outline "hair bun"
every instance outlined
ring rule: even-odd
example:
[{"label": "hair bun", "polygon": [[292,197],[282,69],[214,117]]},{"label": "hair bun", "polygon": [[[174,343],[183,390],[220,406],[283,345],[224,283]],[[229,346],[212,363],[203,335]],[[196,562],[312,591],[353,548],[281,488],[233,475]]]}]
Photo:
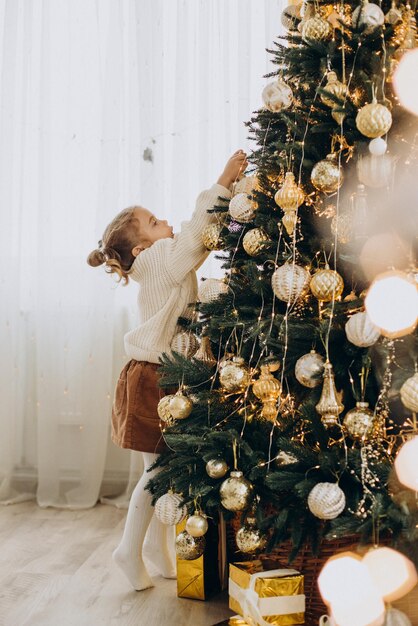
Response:
[{"label": "hair bun", "polygon": [[97,249],[95,249],[88,255],[87,262],[90,266],[95,267],[102,265],[105,261],[106,260],[105,256],[101,250]]}]

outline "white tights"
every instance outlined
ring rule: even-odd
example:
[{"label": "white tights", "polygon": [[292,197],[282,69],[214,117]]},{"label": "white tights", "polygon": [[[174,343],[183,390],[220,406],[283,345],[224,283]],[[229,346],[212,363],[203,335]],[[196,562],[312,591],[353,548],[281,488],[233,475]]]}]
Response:
[{"label": "white tights", "polygon": [[175,561],[170,546],[170,541],[173,537],[172,527],[164,525],[153,515],[152,497],[149,491],[145,490],[145,485],[159,470],[146,471],[157,458],[156,454],[142,452],[144,464],[144,472],[133,492],[130,501],[124,530],[122,538],[118,546],[113,553],[113,559],[123,571],[134,589],[138,591],[154,586],[143,561],[143,556],[151,562],[162,576],[169,578],[176,578],[176,572]]}]

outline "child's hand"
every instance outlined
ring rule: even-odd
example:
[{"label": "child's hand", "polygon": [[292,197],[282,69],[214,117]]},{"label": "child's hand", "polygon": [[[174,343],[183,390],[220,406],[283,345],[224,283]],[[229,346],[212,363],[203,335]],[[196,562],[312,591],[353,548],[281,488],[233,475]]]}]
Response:
[{"label": "child's hand", "polygon": [[237,150],[229,159],[226,164],[223,172],[219,178],[217,182],[228,189],[235,181],[240,179],[244,174],[245,170],[248,165],[246,154],[243,150]]}]

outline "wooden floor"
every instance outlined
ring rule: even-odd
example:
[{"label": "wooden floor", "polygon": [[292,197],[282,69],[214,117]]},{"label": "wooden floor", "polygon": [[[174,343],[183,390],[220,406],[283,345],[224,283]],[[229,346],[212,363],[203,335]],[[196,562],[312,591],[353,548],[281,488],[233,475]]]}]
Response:
[{"label": "wooden floor", "polygon": [[230,616],[225,595],[208,602],[202,602],[176,598],[176,581],[158,577],[154,579],[155,588],[140,592],[131,591],[125,577],[112,562],[111,555],[122,533],[126,511],[99,504],[93,509],[78,511],[39,508],[33,501],[0,508],[0,626],[211,626]]}]

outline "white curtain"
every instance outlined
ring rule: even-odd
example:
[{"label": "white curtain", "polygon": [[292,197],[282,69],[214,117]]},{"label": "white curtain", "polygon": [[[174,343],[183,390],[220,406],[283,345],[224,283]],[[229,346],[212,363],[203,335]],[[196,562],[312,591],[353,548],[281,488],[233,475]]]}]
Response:
[{"label": "white curtain", "polygon": [[[138,202],[177,225],[191,213],[197,193],[215,181],[232,150],[248,147],[246,121],[260,105],[265,73],[272,69],[266,49],[279,34],[281,6],[276,0],[0,0],[0,206],[1,216],[0,239],[0,500],[5,503],[36,497],[39,505],[77,508],[93,506],[103,492],[114,494],[128,486],[141,470],[137,454],[116,448],[109,440],[109,422],[115,379],[126,361],[123,351],[123,334],[136,323],[135,286],[119,287],[101,268],[93,269],[84,262],[108,223],[121,208]],[[208,263],[202,273],[206,276],[218,270]]]}]

